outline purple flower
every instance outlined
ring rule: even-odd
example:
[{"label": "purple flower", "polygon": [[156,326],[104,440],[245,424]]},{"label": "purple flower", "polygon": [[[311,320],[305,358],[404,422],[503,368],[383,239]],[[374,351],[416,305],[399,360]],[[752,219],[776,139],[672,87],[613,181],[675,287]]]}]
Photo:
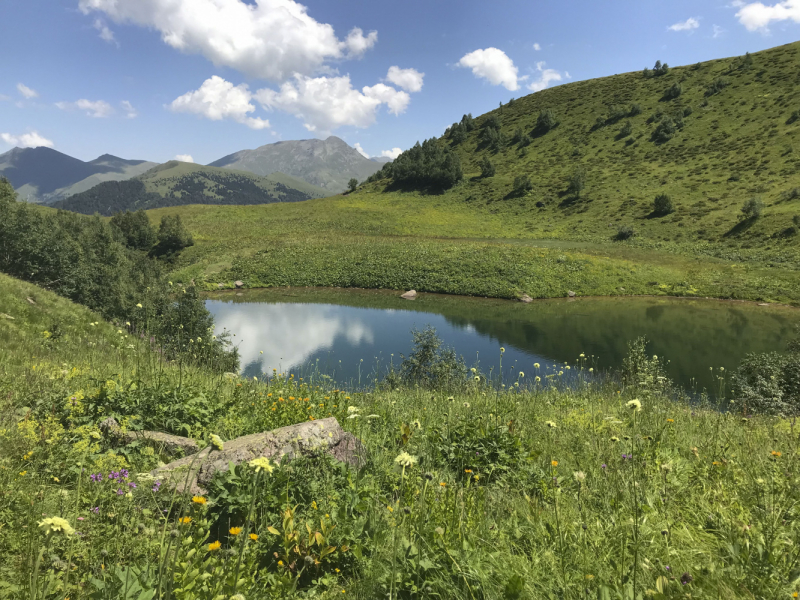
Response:
[{"label": "purple flower", "polygon": [[604,462],[601,466],[601,469],[606,469],[607,467],[607,466]]},{"label": "purple flower", "polygon": [[666,565],[665,568],[668,572],[670,570],[670,566],[668,565]]},{"label": "purple flower", "polygon": [[161,485],[161,482],[157,480],[157,482],[156,480],[152,489],[153,492],[158,492]]},{"label": "purple flower", "polygon": [[99,506],[92,509],[90,510],[96,514],[99,514]]},{"label": "purple flower", "polygon": [[128,484],[130,488],[134,489],[138,487],[137,486],[136,483],[132,482],[131,482]]},{"label": "purple flower", "polygon": [[120,472],[121,477],[123,478],[127,478],[129,477],[129,473],[127,469],[122,469]]},{"label": "purple flower", "polygon": [[125,491],[121,488],[117,490],[117,495],[124,495]]}]

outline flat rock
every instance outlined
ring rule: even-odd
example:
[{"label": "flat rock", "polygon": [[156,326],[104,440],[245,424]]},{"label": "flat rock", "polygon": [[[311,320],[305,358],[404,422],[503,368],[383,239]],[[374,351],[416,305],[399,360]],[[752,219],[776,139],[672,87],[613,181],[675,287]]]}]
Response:
[{"label": "flat rock", "polygon": [[412,289],[400,295],[401,298],[412,300],[415,299],[418,295],[416,291]]},{"label": "flat rock", "polygon": [[242,288],[244,284],[241,280],[238,280],[234,282],[235,287],[238,289]]},{"label": "flat rock", "polygon": [[571,299],[572,298],[576,297],[576,293],[574,291],[570,290],[569,292],[568,290],[568,295]]},{"label": "flat rock", "polygon": [[172,462],[153,471],[152,475],[163,480],[175,479],[175,488],[181,492],[188,487],[191,494],[203,494],[216,473],[227,471],[231,464],[236,465],[247,462],[259,457],[266,457],[278,464],[284,456],[290,459],[324,453],[356,467],[363,465],[365,458],[365,450],[359,439],[348,432],[344,431],[334,417],[305,422],[265,432],[248,435],[225,442],[221,451],[210,445],[197,453]]},{"label": "flat rock", "polygon": [[520,299],[521,302],[526,303],[531,303],[533,300],[529,295],[525,294],[523,294]]},{"label": "flat rock", "polygon": [[217,287],[220,289],[224,288],[224,284],[222,283],[217,283]]},{"label": "flat rock", "polygon": [[756,305],[761,306],[769,306],[769,304],[767,303],[759,303]]},{"label": "flat rock", "polygon": [[127,431],[123,432],[116,420],[110,417],[99,423],[99,428],[108,436],[114,438],[119,444],[127,444],[137,441],[141,441],[162,451],[169,456],[174,456],[178,454],[191,455],[199,452],[199,446],[193,439],[160,432],[143,430],[139,431]]}]

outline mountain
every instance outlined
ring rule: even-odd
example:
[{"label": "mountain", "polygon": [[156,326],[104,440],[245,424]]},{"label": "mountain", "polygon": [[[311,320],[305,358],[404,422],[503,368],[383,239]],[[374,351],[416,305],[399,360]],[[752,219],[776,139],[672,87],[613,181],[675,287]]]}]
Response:
[{"label": "mountain", "polygon": [[245,172],[175,161],[170,161],[150,169],[142,174],[124,181],[105,181],[87,190],[55,203],[53,207],[86,214],[98,213],[108,216],[120,211],[146,209],[191,204],[212,204],[229,205],[262,204],[278,202],[294,202],[331,195],[328,191],[282,173],[273,173],[265,178]]},{"label": "mountain", "polygon": [[282,172],[335,193],[346,191],[348,181],[352,178],[362,181],[380,169],[381,165],[365,157],[338,137],[330,136],[325,141],[316,139],[293,141],[284,141],[262,146],[253,150],[244,150],[231,154],[211,163],[210,166],[242,170],[266,177],[274,172]]},{"label": "mountain", "polygon": [[35,148],[14,148],[0,156],[0,176],[7,177],[21,198],[30,202],[51,203],[81,191],[86,190],[103,181],[127,179],[144,172],[158,164],[141,160],[127,160],[106,154],[88,162],[83,161],[46,147]]},{"label": "mountain", "polygon": [[381,164],[381,165],[390,162],[392,162],[393,159],[383,156],[381,157],[372,157],[368,160]]}]

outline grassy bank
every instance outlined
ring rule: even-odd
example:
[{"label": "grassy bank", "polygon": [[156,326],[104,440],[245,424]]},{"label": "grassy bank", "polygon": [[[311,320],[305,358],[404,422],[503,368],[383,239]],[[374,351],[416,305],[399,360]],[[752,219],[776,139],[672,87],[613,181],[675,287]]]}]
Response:
[{"label": "grassy bank", "polygon": [[[628,383],[582,384],[569,390],[558,383],[560,371],[589,369],[589,364],[541,365],[494,389],[477,380],[449,393],[401,387],[356,395],[285,374],[261,381],[244,381],[162,361],[146,340],[136,339],[87,310],[30,285],[0,275],[0,597],[19,598],[257,598],[639,598],[789,598],[797,589],[797,434],[790,420],[719,412],[680,400],[659,377],[660,360],[639,356],[639,375]],[[218,480],[202,499],[176,497],[146,474],[166,457],[142,444],[114,448],[97,424],[112,414],[128,429],[147,428],[190,435],[204,446],[215,433],[223,439],[330,415],[365,442],[369,463],[356,473],[326,460],[299,461],[264,472],[245,466]]]}]

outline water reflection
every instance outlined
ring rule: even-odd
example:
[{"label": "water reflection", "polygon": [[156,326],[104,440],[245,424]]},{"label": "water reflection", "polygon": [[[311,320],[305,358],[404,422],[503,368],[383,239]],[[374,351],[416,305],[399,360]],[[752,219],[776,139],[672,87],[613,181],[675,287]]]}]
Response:
[{"label": "water reflection", "polygon": [[540,301],[527,305],[506,301],[426,295],[412,302],[399,299],[396,294],[376,291],[298,290],[251,290],[240,295],[213,293],[207,303],[219,328],[233,331],[242,357],[243,373],[248,376],[312,366],[342,382],[368,382],[377,362],[382,370],[412,348],[410,329],[433,325],[446,344],[455,348],[471,367],[477,362],[482,370],[498,372],[501,345],[506,349],[502,364],[505,377],[514,377],[519,368],[532,377],[534,363],[551,366],[575,363],[581,352],[594,357],[599,368],[617,368],[622,362],[629,341],[643,334],[651,341],[649,351],[669,359],[668,375],[686,387],[715,387],[709,368],[732,370],[746,353],[782,350],[791,337],[793,326],[800,318],[800,312],[787,308],[757,307],[751,304],[657,298],[613,298]]}]

